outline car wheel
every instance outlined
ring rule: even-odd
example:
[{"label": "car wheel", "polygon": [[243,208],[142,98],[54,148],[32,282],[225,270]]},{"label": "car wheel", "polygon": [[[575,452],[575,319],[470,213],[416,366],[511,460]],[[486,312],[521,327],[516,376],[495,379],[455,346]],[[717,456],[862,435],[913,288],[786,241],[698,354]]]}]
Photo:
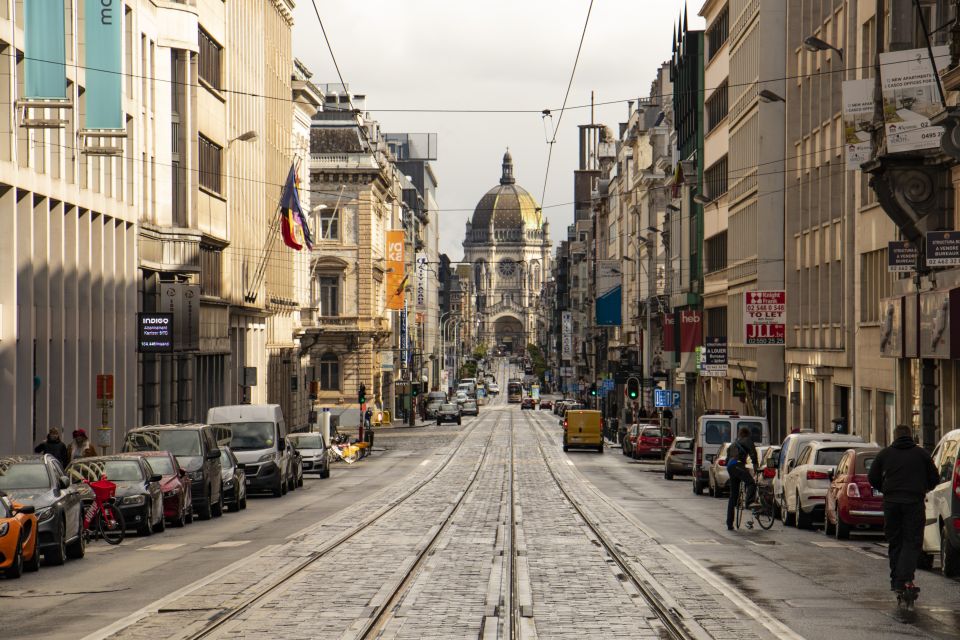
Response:
[{"label": "car wheel", "polygon": [[171,524],[177,528],[181,528],[185,526],[186,522],[186,518],[185,509],[183,504],[181,504],[178,514],[175,520],[173,520]]},{"label": "car wheel", "polygon": [[287,482],[282,479],[280,480],[281,494],[281,495],[285,495],[288,491],[288,487]]},{"label": "car wheel", "polygon": [[155,526],[154,525],[153,531],[156,533],[163,533],[166,528],[166,522],[161,510],[160,518]]},{"label": "car wheel", "polygon": [[946,577],[952,578],[960,575],[960,550],[952,546],[947,535],[947,531],[946,524],[942,524],[940,533],[941,539],[940,544],[941,556],[942,574]]},{"label": "car wheel", "polygon": [[597,448],[597,452],[600,454],[603,454],[604,452],[604,448],[603,444],[599,444]]},{"label": "car wheel", "polygon": [[674,476],[675,475],[665,470],[664,473],[664,479],[669,481],[673,479]]},{"label": "car wheel", "polygon": [[440,426],[442,424],[441,420],[437,420],[437,426]]},{"label": "car wheel", "polygon": [[[67,557],[71,559],[81,559],[85,556],[86,537],[84,536],[83,525],[83,512],[81,511],[80,521],[77,532],[77,537],[73,542],[68,544],[66,548]],[[39,550],[35,554],[39,565]]]},{"label": "car wheel", "polygon": [[329,462],[327,466],[320,471],[319,476],[320,479],[326,479],[330,477],[330,475]]},{"label": "car wheel", "polygon": [[568,453],[569,449],[568,445],[563,445],[563,451]]},{"label": "car wheel", "polygon": [[239,510],[245,510],[247,507],[247,501],[245,493],[244,496],[240,498],[237,504],[238,504]]},{"label": "car wheel", "polygon": [[703,486],[701,482],[697,479],[695,474],[692,481],[692,491],[694,495],[702,495],[703,491]]},{"label": "car wheel", "polygon": [[[40,566],[40,551],[35,542],[33,556],[27,561],[26,559],[23,563],[24,570],[28,572],[35,572],[39,570]],[[69,547],[68,552],[69,554]]]},{"label": "car wheel", "polygon": [[5,576],[9,579],[13,579],[20,578],[23,572],[24,566],[22,547],[22,542],[18,540],[14,553],[13,561],[10,567],[5,570]]},{"label": "car wheel", "polygon": [[302,487],[304,483],[303,475],[301,474],[298,478],[296,483],[297,487]]},{"label": "car wheel", "polygon": [[284,484],[281,479],[278,478],[276,486],[273,487],[272,492],[273,496],[279,498],[284,494]]},{"label": "car wheel", "polygon": [[782,521],[785,526],[793,526],[793,516],[790,512],[787,505],[785,495],[781,495],[780,502],[780,512]]},{"label": "car wheel", "polygon": [[185,511],[184,520],[186,524],[192,524],[194,516],[192,506],[188,508],[185,507]]},{"label": "car wheel", "polygon": [[197,514],[200,520],[210,520],[212,516],[212,508],[210,502],[212,498],[212,491],[209,486],[207,489],[207,500],[205,505],[201,508],[197,510]]},{"label": "car wheel", "polygon": [[150,517],[149,512],[145,513],[143,523],[137,527],[137,532],[140,536],[147,537],[152,535],[153,531],[153,527],[150,521]]},{"label": "car wheel", "polygon": [[214,506],[213,504],[212,513],[213,517],[218,518],[222,516],[224,512],[224,497],[223,493],[222,488],[219,494],[218,502]]},{"label": "car wheel", "polygon": [[811,528],[812,522],[812,514],[808,514],[804,512],[801,505],[799,493],[796,493],[796,508],[795,521],[797,529],[807,529]]},{"label": "car wheel", "polygon": [[836,514],[836,522],[834,526],[834,535],[837,540],[844,540],[849,539],[851,531],[851,527],[843,521],[838,511]]},{"label": "car wheel", "polygon": [[288,492],[294,492],[296,489],[297,485],[296,480],[294,475],[291,475],[290,479],[288,483]]},{"label": "car wheel", "polygon": [[[833,523],[830,522],[829,516],[825,512],[824,519],[824,525],[823,529],[824,535],[829,536],[835,533],[836,527]],[[838,523],[839,521],[839,515],[838,517]]]},{"label": "car wheel", "polygon": [[44,563],[51,566],[60,566],[65,563],[66,555],[65,532],[65,526],[62,519],[58,519],[58,527],[54,537],[56,545],[44,553]]}]

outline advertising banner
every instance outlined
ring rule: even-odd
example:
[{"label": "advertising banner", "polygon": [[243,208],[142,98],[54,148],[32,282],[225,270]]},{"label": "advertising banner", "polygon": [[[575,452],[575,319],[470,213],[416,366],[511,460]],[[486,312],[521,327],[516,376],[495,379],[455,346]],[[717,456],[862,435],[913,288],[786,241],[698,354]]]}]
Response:
[{"label": "advertising banner", "polygon": [[175,283],[162,283],[160,304],[165,311],[173,316],[174,341],[173,346],[176,351],[194,351],[199,350],[200,344],[199,320],[200,312],[200,289],[199,285]]},{"label": "advertising banner", "polygon": [[167,353],[173,351],[174,337],[174,321],[173,314],[167,313],[137,313],[137,325],[138,341],[137,350],[141,353]]},{"label": "advertising banner", "polygon": [[428,263],[427,256],[422,253],[418,253],[416,257],[417,273],[416,303],[417,309],[423,311],[426,307],[426,288]]},{"label": "advertising banner", "polygon": [[408,358],[408,338],[407,315],[407,310],[405,304],[400,310],[399,336],[400,344],[400,360],[402,369],[406,369]]},{"label": "advertising banner", "polygon": [[728,370],[728,349],[726,337],[706,337],[701,361],[700,372],[702,376],[709,377],[726,377]]},{"label": "advertising banner", "polygon": [[561,316],[562,324],[561,347],[561,357],[564,361],[573,359],[573,331],[572,312],[568,311],[563,311]]},{"label": "advertising banner", "polygon": [[702,315],[700,311],[694,310],[685,310],[680,312],[681,342],[681,353],[695,353],[697,347],[701,346],[702,340]]},{"label": "advertising banner", "polygon": [[404,252],[405,235],[403,230],[391,230],[386,232],[386,284],[387,288],[386,297],[386,308],[390,310],[400,310],[405,308],[405,291],[407,278],[405,273]]},{"label": "advertising banner", "polygon": [[745,342],[747,345],[768,346],[785,345],[786,309],[786,296],[785,291],[749,291],[744,293]]},{"label": "advertising banner", "polygon": [[24,98],[29,100],[44,99],[66,100],[65,47],[64,0],[25,0],[24,5]]},{"label": "advertising banner", "polygon": [[621,308],[622,304],[622,277],[619,267],[619,262],[615,260],[602,260],[597,262],[597,278],[596,323],[600,326],[620,326],[622,322]]},{"label": "advertising banner", "polygon": [[842,82],[844,135],[846,162],[846,170],[859,170],[862,163],[870,160],[872,153],[872,144],[869,127],[874,115],[874,79],[863,79]]},{"label": "advertising banner", "polygon": [[954,231],[936,231],[926,233],[926,266],[955,266],[960,265],[960,232]]},{"label": "advertising banner", "polygon": [[676,314],[672,312],[664,314],[662,333],[662,339],[663,351],[672,360],[673,355],[676,351],[676,339],[675,334]]},{"label": "advertising banner", "polygon": [[101,0],[85,3],[85,23],[86,125],[86,129],[113,130],[125,129],[122,107],[122,35],[123,3],[118,0]]},{"label": "advertising banner", "polygon": [[918,253],[915,245],[908,241],[892,241],[888,243],[888,272],[910,272],[916,269],[917,263]]},{"label": "advertising banner", "polygon": [[[888,151],[892,153],[939,147],[944,128],[931,126],[929,118],[940,111],[942,107],[935,76],[935,69],[926,48],[883,53],[879,54],[884,119]],[[938,70],[947,69],[950,60],[949,47],[945,45],[933,47],[934,61]]]}]

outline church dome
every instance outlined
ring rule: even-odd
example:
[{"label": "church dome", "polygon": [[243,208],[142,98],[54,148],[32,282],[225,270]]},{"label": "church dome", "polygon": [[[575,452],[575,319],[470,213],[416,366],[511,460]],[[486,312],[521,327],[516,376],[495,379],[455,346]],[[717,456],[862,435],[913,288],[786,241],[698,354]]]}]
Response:
[{"label": "church dome", "polygon": [[529,230],[539,230],[541,226],[540,208],[534,198],[524,189],[516,184],[513,172],[513,161],[509,150],[503,155],[502,176],[499,185],[489,190],[481,199],[475,209],[471,225],[471,229],[484,231],[492,227],[494,231],[512,230],[516,231]]}]

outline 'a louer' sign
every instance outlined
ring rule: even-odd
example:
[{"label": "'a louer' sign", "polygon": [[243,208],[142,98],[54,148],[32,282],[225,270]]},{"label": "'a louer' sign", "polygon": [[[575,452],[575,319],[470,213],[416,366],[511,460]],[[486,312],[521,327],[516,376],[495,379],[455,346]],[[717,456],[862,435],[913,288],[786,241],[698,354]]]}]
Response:
[{"label": "'a louer' sign", "polygon": [[785,345],[786,311],[786,296],[785,291],[747,291],[744,295],[745,343],[749,345]]}]

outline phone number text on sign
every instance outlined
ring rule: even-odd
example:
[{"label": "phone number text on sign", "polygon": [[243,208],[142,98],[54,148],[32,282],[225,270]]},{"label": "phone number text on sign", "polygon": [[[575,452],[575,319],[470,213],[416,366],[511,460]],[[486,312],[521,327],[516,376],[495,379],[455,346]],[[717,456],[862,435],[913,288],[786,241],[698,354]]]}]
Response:
[{"label": "phone number text on sign", "polygon": [[750,345],[784,345],[786,329],[786,296],[785,291],[747,291],[744,298],[745,344]]}]

